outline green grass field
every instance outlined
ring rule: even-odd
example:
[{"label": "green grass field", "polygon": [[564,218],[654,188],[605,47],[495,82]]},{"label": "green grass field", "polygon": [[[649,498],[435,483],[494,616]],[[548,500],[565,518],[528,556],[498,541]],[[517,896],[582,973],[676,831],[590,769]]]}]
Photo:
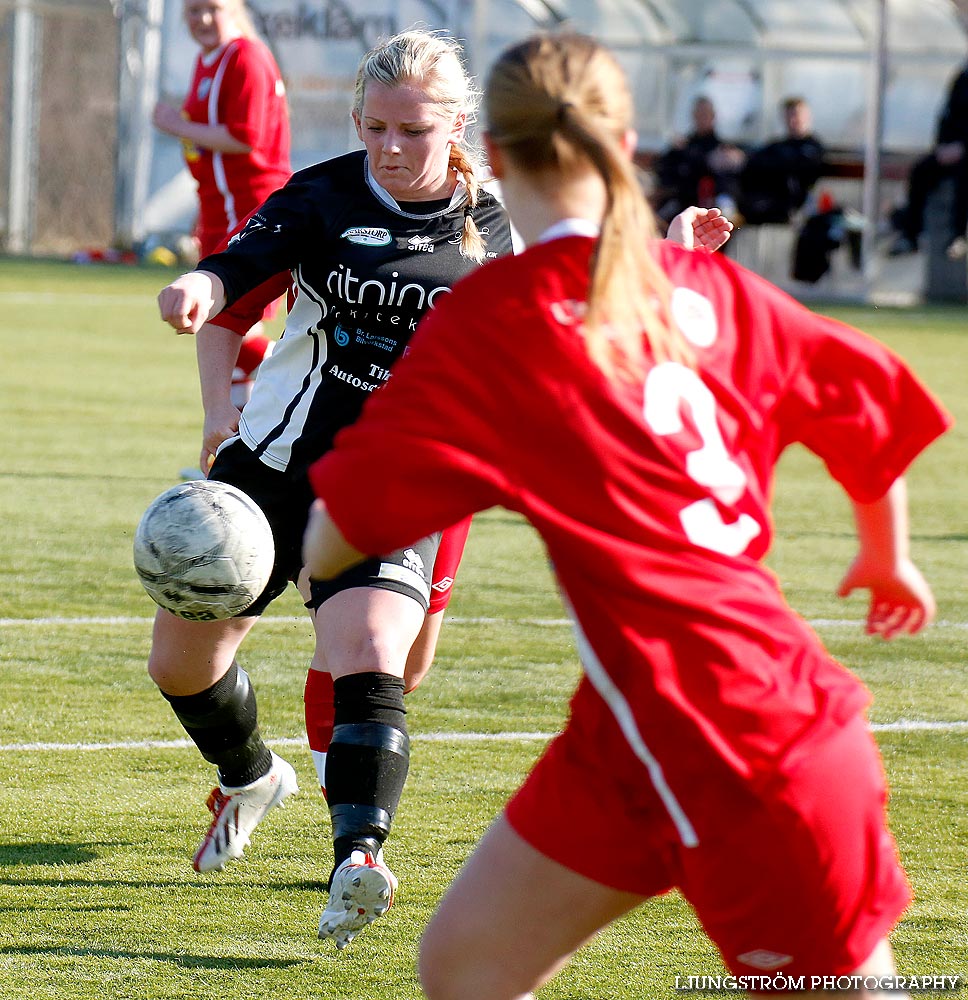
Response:
[{"label": "green grass field", "polygon": [[[0,768],[0,999],[214,1000],[223,996],[355,1000],[418,998],[414,961],[419,933],[443,888],[561,720],[579,667],[539,545],[527,524],[501,511],[485,513],[475,523],[433,672],[409,701],[414,766],[387,855],[402,884],[395,908],[341,955],[314,937],[329,861],[329,824],[302,735],[302,691],[312,634],[294,594],[278,602],[242,651],[259,693],[263,732],[297,768],[303,792],[263,824],[245,858],[220,874],[197,876],[189,860],[206,822],[211,770],[191,748],[144,671],[153,607],[132,573],[132,531],[146,504],[197,457],[200,417],[193,342],[170,333],[156,318],[154,296],[173,271],[0,260]],[[968,592],[968,515],[962,491],[968,489],[968,338],[965,309],[874,310],[842,308],[834,311],[906,355],[959,419],[957,429],[920,459],[910,475],[914,555],[936,588],[940,620],[926,635],[886,644],[862,636],[863,597],[842,602],[831,596],[853,550],[848,504],[811,455],[793,450],[782,462],[776,500],[777,541],[771,560],[792,604],[815,625],[834,653],[862,676],[875,694],[872,714],[893,787],[892,821],[918,898],[894,939],[901,972],[968,976]],[[657,899],[601,934],[541,996],[541,1000],[645,1000],[674,996],[676,977],[720,973],[723,967],[680,898]]]}]

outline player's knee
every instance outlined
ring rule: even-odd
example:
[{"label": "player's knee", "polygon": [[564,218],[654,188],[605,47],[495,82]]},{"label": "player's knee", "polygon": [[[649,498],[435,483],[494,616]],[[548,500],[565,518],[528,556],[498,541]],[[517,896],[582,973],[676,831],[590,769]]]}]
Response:
[{"label": "player's knee", "polygon": [[358,628],[345,630],[339,641],[327,646],[325,656],[332,673],[336,676],[352,673],[371,672],[389,673],[399,677],[403,675],[411,639],[392,622],[369,625],[362,622]]},{"label": "player's knee", "polygon": [[465,992],[465,981],[468,973],[462,968],[461,955],[453,946],[446,929],[440,927],[439,922],[432,921],[425,930],[420,943],[418,963],[418,972],[423,991],[428,1000],[466,1000],[476,994]]}]

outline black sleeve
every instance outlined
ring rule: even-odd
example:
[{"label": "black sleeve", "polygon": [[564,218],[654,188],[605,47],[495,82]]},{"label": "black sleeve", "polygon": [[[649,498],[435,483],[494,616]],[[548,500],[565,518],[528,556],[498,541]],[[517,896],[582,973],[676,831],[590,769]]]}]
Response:
[{"label": "black sleeve", "polygon": [[315,234],[313,242],[318,249],[320,232],[323,227],[321,214],[325,214],[325,187],[312,167],[293,176],[285,186],[275,192],[242,224],[225,249],[200,260],[196,269],[212,272],[222,281],[228,306],[276,274],[294,269],[304,258],[311,234]]}]

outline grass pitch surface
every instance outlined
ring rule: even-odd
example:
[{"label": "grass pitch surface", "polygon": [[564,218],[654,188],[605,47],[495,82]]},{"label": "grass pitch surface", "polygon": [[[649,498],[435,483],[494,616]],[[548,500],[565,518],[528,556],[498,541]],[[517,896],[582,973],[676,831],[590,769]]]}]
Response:
[{"label": "grass pitch surface", "polygon": [[[341,955],[314,937],[329,863],[329,824],[302,735],[302,687],[313,641],[295,593],[279,601],[242,650],[258,691],[264,733],[297,768],[303,792],[264,822],[244,859],[222,873],[195,875],[189,860],[206,823],[211,770],[190,746],[144,672],[153,608],[131,569],[131,534],[146,504],[198,455],[200,416],[192,340],[174,336],[157,318],[153,296],[176,273],[157,268],[94,267],[0,260],[0,768],[0,999],[214,1000],[229,995],[284,1000],[418,998],[414,964],[418,935],[442,890],[562,718],[579,666],[539,544],[529,526],[502,511],[488,512],[476,520],[433,672],[407,704],[415,743],[411,776],[387,855],[402,884],[395,907]],[[812,457],[794,449],[781,464],[776,501],[777,542],[770,559],[793,606],[813,622],[833,652],[866,680],[875,696],[872,714],[893,788],[891,819],[918,899],[893,939],[901,972],[911,975],[968,974],[968,678],[968,597],[966,591],[968,455],[968,344],[963,309],[831,310],[904,354],[960,420],[958,428],[919,460],[910,475],[914,555],[937,590],[940,621],[925,636],[883,645],[862,636],[863,597],[841,602],[832,595],[854,545],[849,506]],[[675,996],[675,979],[723,972],[685,903],[675,894],[652,901],[599,936],[541,996],[541,1000],[644,1000]]]}]

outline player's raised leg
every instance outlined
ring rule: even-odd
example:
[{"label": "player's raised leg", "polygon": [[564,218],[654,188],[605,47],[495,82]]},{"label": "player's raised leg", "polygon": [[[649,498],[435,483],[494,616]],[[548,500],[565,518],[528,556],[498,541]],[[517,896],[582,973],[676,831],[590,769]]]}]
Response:
[{"label": "player's raised leg", "polygon": [[253,616],[212,622],[188,622],[160,609],[156,616],[148,670],[202,756],[217,767],[218,784],[211,792],[207,803],[213,817],[192,861],[199,872],[219,869],[242,854],[254,829],[269,810],[299,789],[292,766],[268,750],[259,731],[255,693],[244,670],[234,660],[240,644],[257,619]]}]

